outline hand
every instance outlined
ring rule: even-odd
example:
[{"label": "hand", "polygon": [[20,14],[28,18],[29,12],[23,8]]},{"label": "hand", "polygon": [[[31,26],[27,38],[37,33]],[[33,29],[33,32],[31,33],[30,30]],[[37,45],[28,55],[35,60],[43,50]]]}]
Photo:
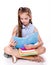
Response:
[{"label": "hand", "polygon": [[24,47],[28,50],[32,49],[33,47],[33,45],[31,44],[27,45],[24,45]]},{"label": "hand", "polygon": [[17,44],[16,43],[12,38],[10,41],[10,46],[13,47]]}]

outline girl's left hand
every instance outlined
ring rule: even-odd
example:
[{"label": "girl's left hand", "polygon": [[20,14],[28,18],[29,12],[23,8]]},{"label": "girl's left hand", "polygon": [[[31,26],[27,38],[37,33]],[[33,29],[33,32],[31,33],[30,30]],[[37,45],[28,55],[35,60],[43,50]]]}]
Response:
[{"label": "girl's left hand", "polygon": [[32,49],[33,47],[33,45],[31,44],[27,45],[24,45],[24,47],[28,50]]}]

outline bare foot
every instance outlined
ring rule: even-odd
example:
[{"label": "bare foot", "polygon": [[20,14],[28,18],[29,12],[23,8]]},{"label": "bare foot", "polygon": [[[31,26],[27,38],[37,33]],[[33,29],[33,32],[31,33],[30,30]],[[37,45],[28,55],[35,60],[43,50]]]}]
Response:
[{"label": "bare foot", "polygon": [[43,57],[36,55],[38,56],[32,56],[24,57],[26,56],[19,58],[22,59],[33,61],[40,62],[44,62],[44,61]]},{"label": "bare foot", "polygon": [[45,62],[44,61],[43,57],[39,56],[34,56],[34,60],[31,61],[41,62]]},{"label": "bare foot", "polygon": [[15,63],[17,62],[18,58],[14,56],[12,56],[12,62]]}]

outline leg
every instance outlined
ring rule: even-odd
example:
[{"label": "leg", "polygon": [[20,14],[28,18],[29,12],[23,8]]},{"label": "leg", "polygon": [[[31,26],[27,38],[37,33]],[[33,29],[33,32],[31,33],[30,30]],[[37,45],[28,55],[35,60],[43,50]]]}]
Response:
[{"label": "leg", "polygon": [[46,50],[45,47],[41,46],[36,49],[35,50],[39,53],[37,55],[28,57],[21,57],[24,59],[33,60],[34,61],[43,62],[45,60],[40,56],[38,55],[40,55],[44,53],[45,53]]},{"label": "leg", "polygon": [[45,53],[46,49],[45,47],[41,46],[39,47],[36,49],[35,49],[38,53],[38,55],[40,55],[44,53]]},{"label": "leg", "polygon": [[36,49],[35,50],[39,53],[37,55],[33,56],[25,57],[21,57],[24,59],[33,60],[34,61],[43,62],[45,60],[40,56],[38,55],[40,55],[44,53],[45,53],[46,50],[45,47],[41,46]]},{"label": "leg", "polygon": [[11,48],[13,47],[8,46],[4,48],[4,52],[10,55],[14,56],[18,58],[29,59],[34,58],[32,56],[30,57],[21,57],[19,54],[18,50],[16,49]]},{"label": "leg", "polygon": [[8,46],[4,48],[4,52],[9,55],[15,56],[19,57],[19,54],[17,49],[13,49],[12,47]]},{"label": "leg", "polygon": [[[20,57],[19,53],[17,49],[13,49],[12,47],[8,46],[4,48],[4,52],[10,55],[17,56],[15,57]],[[39,53],[37,55],[43,54],[45,51],[46,50],[45,47],[41,47],[43,46],[40,47],[36,49],[35,50]]]},{"label": "leg", "polygon": [[[43,59],[43,58],[37,55],[38,56],[34,56],[22,57],[20,56],[18,50],[16,49],[11,48],[13,47],[7,46],[7,48],[6,46],[4,50],[5,52],[6,53],[10,55],[14,56],[18,58],[30,60],[38,61],[42,61]],[[44,47],[40,47],[37,49],[35,50],[37,51],[39,55],[43,53],[44,53],[44,52],[43,48],[44,50]],[[42,49],[41,50],[41,51],[38,50]],[[43,50],[43,51],[42,51],[42,50]]]},{"label": "leg", "polygon": [[11,48],[13,47],[8,46],[4,48],[4,52],[10,55],[14,56],[18,58],[26,59],[30,59],[30,60],[34,57],[30,56],[26,57],[21,57],[19,54],[18,50],[16,49]]}]

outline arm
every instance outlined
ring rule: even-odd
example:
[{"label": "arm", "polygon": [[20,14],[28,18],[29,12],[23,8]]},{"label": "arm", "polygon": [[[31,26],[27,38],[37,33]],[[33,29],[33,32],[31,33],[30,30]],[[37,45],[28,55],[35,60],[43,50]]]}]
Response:
[{"label": "arm", "polygon": [[[28,44],[30,45],[25,45],[25,47],[26,49],[37,48],[42,45],[43,45],[43,43],[39,34],[39,32],[38,34],[38,44],[36,45]],[[34,28],[34,32],[37,32],[39,31],[35,28]]]},{"label": "arm", "polygon": [[[33,48],[36,48],[44,44],[43,43],[43,42],[39,34],[39,32],[38,35],[38,44],[37,45],[33,45]],[[38,32],[38,30],[37,30],[35,26],[34,31],[34,32]]]},{"label": "arm", "polygon": [[[16,25],[13,30],[12,35],[12,36],[16,36],[18,32],[17,31],[18,26]],[[9,44],[10,42],[9,46],[13,47],[13,46],[17,45],[16,44],[12,38],[11,37]]]},{"label": "arm", "polygon": [[18,26],[16,25],[13,30],[12,35],[13,36],[17,36],[18,32]]}]

